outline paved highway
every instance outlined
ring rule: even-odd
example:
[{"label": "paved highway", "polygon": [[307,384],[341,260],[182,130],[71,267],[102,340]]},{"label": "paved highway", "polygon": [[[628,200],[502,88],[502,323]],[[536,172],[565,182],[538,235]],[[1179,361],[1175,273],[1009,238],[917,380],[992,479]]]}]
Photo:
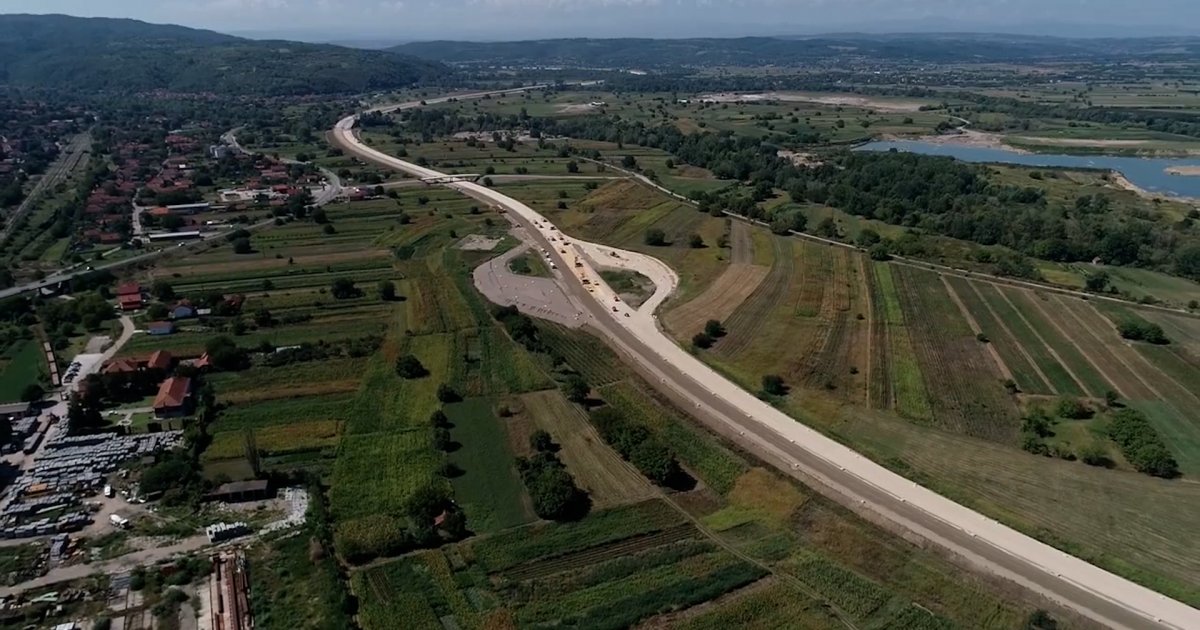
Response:
[{"label": "paved highway", "polygon": [[[566,272],[567,286],[588,310],[589,323],[628,359],[649,381],[709,426],[745,446],[788,473],[809,481],[841,502],[918,535],[975,566],[1023,586],[1104,625],[1117,628],[1200,628],[1200,611],[1078,559],[971,510],[882,467],[845,446],[805,426],[732,383],[674,343],[660,329],[652,311],[678,283],[668,266],[645,255],[619,251],[612,261],[612,249],[562,236],[547,219],[516,199],[472,182],[453,182],[446,186],[505,210],[528,228]],[[611,290],[598,279],[594,266],[597,258],[636,268],[661,285],[655,295],[642,309],[631,309],[616,300]],[[335,142],[358,157],[421,177],[436,177],[444,174],[385,154],[362,144],[353,131],[358,116],[350,116],[338,122],[331,135]],[[419,106],[423,103],[405,103],[371,110],[390,111]],[[447,101],[449,97],[424,101],[428,104]],[[452,96],[460,100],[480,94]],[[590,278],[586,288],[578,276]]]}]

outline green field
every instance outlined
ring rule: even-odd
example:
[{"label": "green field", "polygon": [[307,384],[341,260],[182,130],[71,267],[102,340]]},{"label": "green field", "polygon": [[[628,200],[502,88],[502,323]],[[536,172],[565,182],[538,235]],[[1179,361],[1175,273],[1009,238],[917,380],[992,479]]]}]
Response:
[{"label": "green field", "polygon": [[507,446],[503,421],[495,415],[496,399],[485,396],[447,405],[444,410],[452,424],[451,437],[459,445],[447,458],[463,472],[451,480],[456,498],[467,514],[469,527],[477,533],[502,530],[534,520],[521,480],[513,464],[513,454]]},{"label": "green field", "polygon": [[25,388],[30,385],[38,383],[48,378],[44,354],[40,343],[32,339],[17,342],[8,348],[0,362],[0,402],[15,402],[19,401]]}]

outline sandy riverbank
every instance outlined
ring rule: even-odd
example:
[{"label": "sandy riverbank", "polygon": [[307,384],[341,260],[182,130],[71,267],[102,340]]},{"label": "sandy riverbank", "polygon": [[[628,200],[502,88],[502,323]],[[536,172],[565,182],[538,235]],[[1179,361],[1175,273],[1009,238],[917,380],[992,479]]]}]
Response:
[{"label": "sandy riverbank", "polygon": [[1165,169],[1165,172],[1172,175],[1187,176],[1200,176],[1200,166],[1173,166]]},{"label": "sandy riverbank", "polygon": [[939,145],[955,145],[989,149],[997,149],[1019,154],[1029,154],[1033,152],[1006,144],[1003,136],[999,134],[977,131],[969,129],[960,129],[959,131],[945,134],[910,137],[889,134],[881,137],[882,140],[899,141],[914,141]]}]

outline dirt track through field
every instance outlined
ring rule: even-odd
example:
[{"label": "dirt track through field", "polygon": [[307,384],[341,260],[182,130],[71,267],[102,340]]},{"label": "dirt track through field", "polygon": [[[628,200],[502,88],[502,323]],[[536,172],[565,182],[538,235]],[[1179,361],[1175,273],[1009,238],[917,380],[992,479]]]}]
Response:
[{"label": "dirt track through field", "polygon": [[735,264],[753,264],[755,257],[753,241],[749,224],[742,221],[731,221],[731,261]]}]

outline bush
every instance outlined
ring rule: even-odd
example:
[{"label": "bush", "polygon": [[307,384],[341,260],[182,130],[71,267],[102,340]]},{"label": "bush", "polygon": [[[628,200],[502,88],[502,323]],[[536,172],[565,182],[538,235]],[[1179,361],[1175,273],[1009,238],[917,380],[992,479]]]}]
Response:
[{"label": "bush", "polygon": [[438,400],[443,403],[450,403],[462,401],[462,396],[448,384],[443,383],[438,386],[436,394]]},{"label": "bush", "polygon": [[667,245],[665,232],[661,229],[653,228],[654,229],[647,230],[644,236],[644,243],[651,246],[663,246]]},{"label": "bush", "polygon": [[726,331],[719,320],[712,319],[705,322],[704,333],[715,339],[722,337],[726,334]]},{"label": "bush", "polygon": [[577,520],[585,515],[590,507],[590,501],[586,493],[579,489],[559,459],[551,452],[541,451],[529,458],[517,458],[517,467],[526,486],[536,514],[542,518],[553,520]]},{"label": "bush", "polygon": [[406,354],[397,358],[395,365],[395,370],[398,376],[405,379],[412,379],[421,378],[428,375],[428,371],[414,355],[410,354]]},{"label": "bush", "polygon": [[1057,415],[1063,418],[1079,420],[1092,417],[1093,411],[1086,405],[1077,399],[1065,397],[1059,400],[1056,406],[1056,411]]},{"label": "bush", "polygon": [[1139,341],[1143,341],[1154,344],[1162,345],[1170,343],[1163,330],[1158,324],[1136,319],[1127,319],[1120,322],[1117,326],[1119,332],[1122,338]]},{"label": "bush", "polygon": [[694,233],[689,236],[689,247],[695,249],[703,248],[705,244],[701,235],[697,233]]},{"label": "bush", "polygon": [[783,396],[787,394],[788,389],[782,377],[778,375],[764,375],[761,380],[762,386],[762,392],[768,395],[775,396]]},{"label": "bush", "polygon": [[693,346],[700,349],[707,349],[711,347],[714,342],[713,338],[704,332],[700,332],[693,336],[692,341]]},{"label": "bush", "polygon": [[1125,458],[1140,472],[1158,477],[1171,478],[1178,476],[1179,472],[1177,463],[1159,434],[1142,414],[1132,409],[1121,409],[1113,414],[1108,427],[1108,435],[1117,444]]}]

